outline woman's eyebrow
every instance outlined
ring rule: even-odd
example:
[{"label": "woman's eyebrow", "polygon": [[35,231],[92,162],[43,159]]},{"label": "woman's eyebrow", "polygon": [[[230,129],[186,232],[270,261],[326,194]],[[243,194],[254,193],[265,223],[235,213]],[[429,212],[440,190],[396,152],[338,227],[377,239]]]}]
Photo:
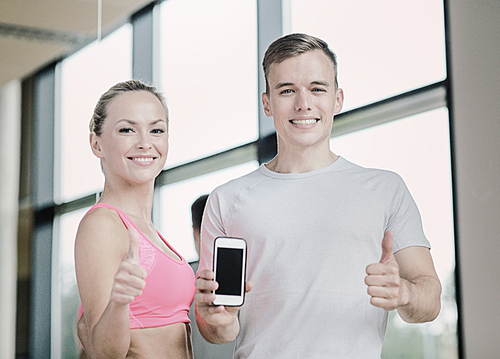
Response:
[{"label": "woman's eyebrow", "polygon": [[155,125],[161,122],[167,123],[166,122],[164,119],[158,119],[156,120],[151,122],[150,125],[151,126]]}]

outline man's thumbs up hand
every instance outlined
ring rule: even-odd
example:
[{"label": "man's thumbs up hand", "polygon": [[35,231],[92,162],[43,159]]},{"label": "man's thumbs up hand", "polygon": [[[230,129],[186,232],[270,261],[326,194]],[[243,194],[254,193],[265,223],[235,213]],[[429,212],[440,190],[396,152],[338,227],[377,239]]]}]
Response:
[{"label": "man's thumbs up hand", "polygon": [[401,280],[399,272],[399,266],[392,251],[393,241],[393,235],[392,231],[387,231],[384,235],[382,242],[382,254],[379,263],[374,263],[367,266],[366,269],[367,276],[365,278],[365,282],[368,287],[367,291],[371,298],[371,304],[389,311],[398,308],[401,294]]}]

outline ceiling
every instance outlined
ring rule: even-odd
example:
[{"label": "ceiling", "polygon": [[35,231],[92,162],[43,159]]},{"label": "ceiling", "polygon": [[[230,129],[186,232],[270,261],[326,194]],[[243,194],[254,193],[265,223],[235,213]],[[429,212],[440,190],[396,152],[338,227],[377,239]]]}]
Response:
[{"label": "ceiling", "polygon": [[[13,79],[22,79],[42,68],[51,62],[80,48],[84,45],[97,38],[98,26],[98,0],[1,0],[0,7],[0,88]],[[102,12],[101,33],[105,35],[127,21],[131,15],[153,1],[149,0],[102,0]]]}]

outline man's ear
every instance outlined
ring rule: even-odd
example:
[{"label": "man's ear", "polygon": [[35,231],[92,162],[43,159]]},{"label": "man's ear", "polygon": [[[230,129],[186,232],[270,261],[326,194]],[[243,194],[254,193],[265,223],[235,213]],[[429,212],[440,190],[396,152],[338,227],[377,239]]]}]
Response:
[{"label": "man's ear", "polygon": [[95,132],[91,132],[89,138],[91,148],[94,155],[99,158],[102,158],[102,152],[101,145],[100,141],[101,141],[100,137],[95,134]]},{"label": "man's ear", "polygon": [[265,92],[262,93],[262,98],[263,108],[265,113],[267,117],[272,117],[272,113],[270,105],[269,97],[267,93]]},{"label": "man's ear", "polygon": [[344,94],[343,89],[339,88],[338,88],[336,92],[336,102],[334,114],[338,114],[342,110],[344,99]]}]

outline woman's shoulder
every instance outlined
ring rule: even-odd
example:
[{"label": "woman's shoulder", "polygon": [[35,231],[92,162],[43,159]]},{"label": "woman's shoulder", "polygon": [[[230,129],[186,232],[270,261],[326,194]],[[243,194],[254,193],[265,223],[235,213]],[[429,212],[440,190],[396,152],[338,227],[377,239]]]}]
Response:
[{"label": "woman's shoulder", "polygon": [[102,232],[115,231],[121,229],[126,230],[125,226],[117,212],[113,209],[104,207],[98,207],[90,210],[85,214],[80,223],[79,228],[85,230],[89,230],[93,232],[97,232],[104,231]]},{"label": "woman's shoulder", "polygon": [[93,209],[85,214],[80,223],[78,228],[75,245],[77,248],[82,247],[86,247],[95,248],[97,245],[101,250],[106,251],[107,249],[127,253],[129,244],[128,241],[128,234],[127,229],[117,212],[112,209],[102,207]]}]

